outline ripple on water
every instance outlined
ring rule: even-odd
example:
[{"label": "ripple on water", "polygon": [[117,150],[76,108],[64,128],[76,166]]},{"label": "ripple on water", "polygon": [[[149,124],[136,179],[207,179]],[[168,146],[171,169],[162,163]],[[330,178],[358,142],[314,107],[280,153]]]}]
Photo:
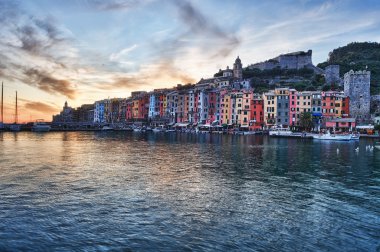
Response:
[{"label": "ripple on water", "polygon": [[[380,222],[379,217],[380,159],[369,153],[356,156],[350,143],[323,143],[293,139],[275,139],[264,136],[252,136],[244,137],[220,135],[150,134],[81,132],[50,133],[38,135],[22,132],[16,136],[4,133],[0,145],[0,231],[1,235],[0,250],[61,250],[66,251],[109,250],[142,251],[146,250],[165,251],[231,251],[326,251],[343,250],[376,251],[379,247]],[[366,145],[365,139],[360,141],[360,145]],[[42,150],[50,155],[42,155]]]}]

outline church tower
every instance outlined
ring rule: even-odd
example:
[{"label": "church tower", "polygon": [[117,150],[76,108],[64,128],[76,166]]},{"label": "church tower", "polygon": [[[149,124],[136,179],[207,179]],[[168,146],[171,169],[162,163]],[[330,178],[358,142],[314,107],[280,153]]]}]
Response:
[{"label": "church tower", "polygon": [[242,64],[240,59],[239,56],[238,56],[233,65],[233,77],[238,79],[242,79],[243,75],[242,77]]}]

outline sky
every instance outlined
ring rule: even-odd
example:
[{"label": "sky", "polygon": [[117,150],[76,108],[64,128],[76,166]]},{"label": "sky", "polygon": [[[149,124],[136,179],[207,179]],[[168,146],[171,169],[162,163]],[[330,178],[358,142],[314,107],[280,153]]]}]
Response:
[{"label": "sky", "polygon": [[0,0],[0,79],[4,84],[4,122],[13,122],[15,110],[15,92],[18,91],[19,122],[24,122],[39,119],[51,120],[53,114],[59,113],[66,100],[72,108],[107,98],[128,97],[132,91],[144,90],[150,91],[156,88],[169,88],[178,84],[195,83],[201,79],[211,77],[220,69],[230,68],[238,55],[242,59],[243,67],[275,57],[279,54],[313,49],[313,63],[317,64],[326,60],[333,49],[355,41],[380,42],[380,1],[376,0],[265,0],[132,0],[30,0],[26,1]]}]

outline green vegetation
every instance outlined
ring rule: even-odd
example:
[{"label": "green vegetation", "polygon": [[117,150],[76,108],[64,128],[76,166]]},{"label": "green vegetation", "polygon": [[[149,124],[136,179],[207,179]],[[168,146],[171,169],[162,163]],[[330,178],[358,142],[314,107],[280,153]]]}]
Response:
[{"label": "green vegetation", "polygon": [[243,69],[243,78],[250,78],[254,77],[265,78],[271,78],[279,76],[288,78],[297,77],[302,77],[308,79],[312,78],[315,72],[311,69],[306,68],[298,69],[282,69],[278,67],[273,69],[267,70],[253,69],[249,69],[247,68]]},{"label": "green vegetation", "polygon": [[300,126],[303,130],[310,131],[311,131],[312,127],[313,127],[313,123],[312,114],[309,112],[302,112],[300,116]]},{"label": "green vegetation", "polygon": [[217,72],[219,73],[215,73],[214,76],[215,77],[222,77],[223,76],[223,72],[221,69]]},{"label": "green vegetation", "polygon": [[336,64],[340,66],[340,75],[342,76],[351,69],[355,71],[368,69],[371,73],[371,94],[380,94],[380,44],[375,42],[354,42],[342,47],[335,49],[329,53],[329,59],[325,62],[318,64],[318,68],[319,67],[323,69],[327,66],[332,64]]}]

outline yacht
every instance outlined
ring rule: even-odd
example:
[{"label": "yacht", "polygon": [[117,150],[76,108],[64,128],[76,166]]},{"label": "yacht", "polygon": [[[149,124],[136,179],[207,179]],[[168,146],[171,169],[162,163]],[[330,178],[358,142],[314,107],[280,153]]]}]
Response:
[{"label": "yacht", "polygon": [[45,120],[40,119],[38,120],[36,120],[36,121],[33,126],[32,125],[31,131],[36,132],[46,132],[50,131],[51,128],[50,125],[47,124],[43,121]]},{"label": "yacht", "polygon": [[313,135],[313,139],[322,140],[327,140],[344,141],[348,141],[352,139],[352,134],[330,134],[330,133],[328,130],[326,133],[322,133],[315,135]]},{"label": "yacht", "polygon": [[269,130],[269,135],[272,136],[290,136],[293,132],[288,128],[278,127],[276,127]]}]

